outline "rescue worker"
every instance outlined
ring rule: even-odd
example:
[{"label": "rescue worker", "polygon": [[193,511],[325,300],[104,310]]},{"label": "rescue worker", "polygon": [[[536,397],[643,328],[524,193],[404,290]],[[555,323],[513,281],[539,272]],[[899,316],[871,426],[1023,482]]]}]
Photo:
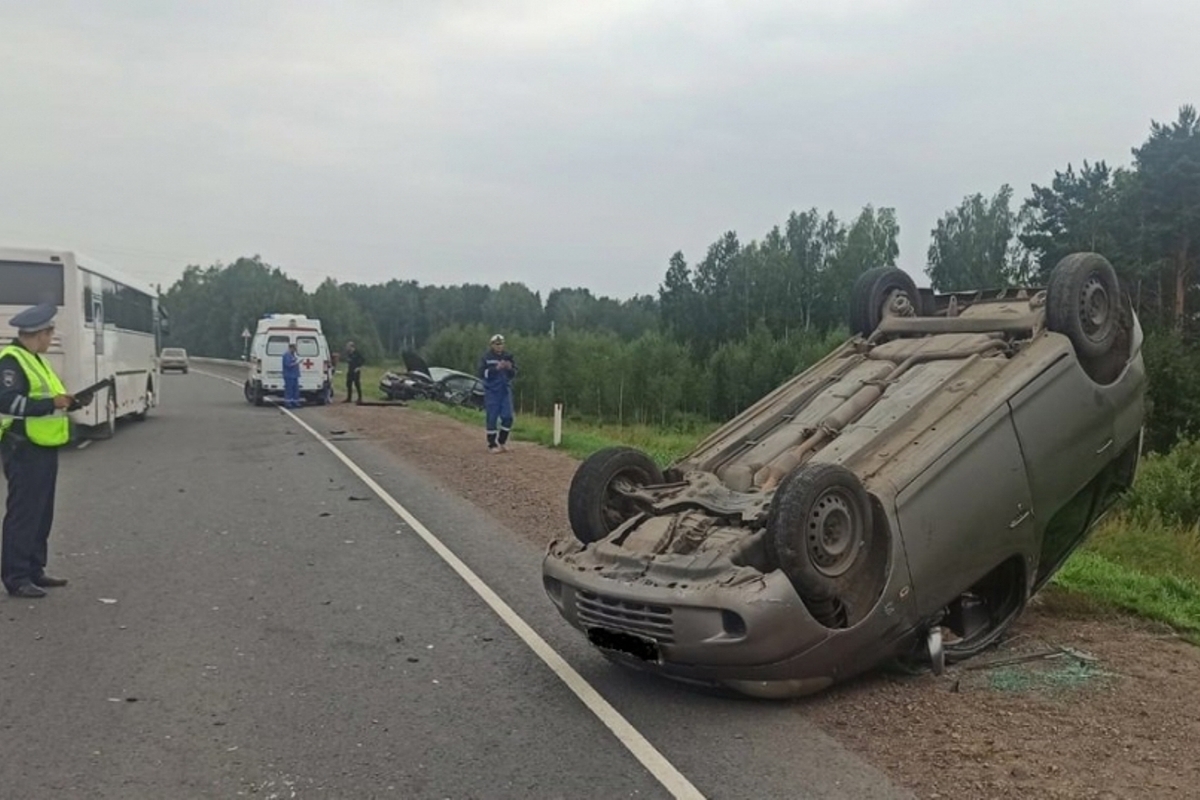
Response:
[{"label": "rescue worker", "polygon": [[514,356],[505,349],[505,340],[502,335],[496,334],[491,337],[488,350],[482,355],[477,372],[484,384],[485,398],[486,432],[488,452],[494,454],[508,451],[506,445],[514,418],[511,383],[517,372]]},{"label": "rescue worker", "polygon": [[22,598],[42,598],[46,593],[43,588],[65,586],[68,580],[47,575],[48,539],[52,526],[58,465],[58,449],[71,439],[67,412],[91,403],[91,396],[69,394],[43,355],[49,348],[53,337],[56,306],[47,304],[27,309],[9,320],[18,330],[17,338],[0,351],[0,456],[8,486],[0,556],[0,579],[10,595]]},{"label": "rescue worker", "polygon": [[346,360],[347,368],[346,383],[347,397],[345,402],[351,402],[354,394],[353,389],[357,388],[358,401],[362,403],[361,369],[365,363],[365,357],[357,350],[354,341],[349,341],[346,346]]},{"label": "rescue worker", "polygon": [[299,408],[301,405],[299,392],[300,372],[300,364],[295,343],[290,343],[287,350],[282,357],[282,371],[285,389],[285,407],[290,408]]}]

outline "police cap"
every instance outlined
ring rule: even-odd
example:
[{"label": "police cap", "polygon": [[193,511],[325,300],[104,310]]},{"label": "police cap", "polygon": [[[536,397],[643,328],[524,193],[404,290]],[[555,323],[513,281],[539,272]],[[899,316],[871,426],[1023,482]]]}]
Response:
[{"label": "police cap", "polygon": [[22,333],[33,333],[53,327],[53,319],[57,310],[55,305],[47,303],[38,305],[24,310],[11,318],[9,324],[17,328]]}]

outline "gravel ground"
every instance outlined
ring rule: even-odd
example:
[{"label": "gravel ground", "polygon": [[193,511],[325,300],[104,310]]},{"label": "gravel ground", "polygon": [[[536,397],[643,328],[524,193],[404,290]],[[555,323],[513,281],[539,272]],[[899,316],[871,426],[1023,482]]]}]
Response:
[{"label": "gravel ground", "polygon": [[[797,714],[805,715],[923,798],[1198,798],[1200,789],[1200,651],[1162,628],[1121,616],[1101,614],[1053,590],[1037,596],[1002,646],[939,677],[871,674],[811,698],[792,701]],[[506,455],[488,455],[481,428],[413,408],[337,405],[325,410],[340,426],[380,440],[394,452],[420,466],[454,492],[487,511],[540,546],[568,529],[564,498],[577,462],[567,454],[516,441]]]}]

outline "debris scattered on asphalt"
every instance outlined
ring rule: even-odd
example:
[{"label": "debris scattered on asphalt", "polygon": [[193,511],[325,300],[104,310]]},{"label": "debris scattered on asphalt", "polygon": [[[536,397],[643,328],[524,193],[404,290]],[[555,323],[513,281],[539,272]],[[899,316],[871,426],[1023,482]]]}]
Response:
[{"label": "debris scattered on asphalt", "polygon": [[98,598],[100,603],[109,604],[115,604],[118,602],[117,599],[111,598]]}]

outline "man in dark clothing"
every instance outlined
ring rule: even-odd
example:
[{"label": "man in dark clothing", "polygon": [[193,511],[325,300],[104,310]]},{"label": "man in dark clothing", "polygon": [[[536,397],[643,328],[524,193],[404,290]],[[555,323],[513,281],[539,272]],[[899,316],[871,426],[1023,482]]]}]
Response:
[{"label": "man in dark clothing", "polygon": [[362,402],[361,369],[365,362],[365,360],[361,353],[357,351],[355,343],[351,341],[346,344],[346,364],[347,368],[346,383],[347,397],[345,402],[351,402],[354,394],[354,389],[357,389],[358,401]]},{"label": "man in dark clothing", "polygon": [[491,337],[489,348],[482,356],[477,372],[484,383],[485,395],[486,434],[489,453],[507,452],[506,444],[512,427],[514,414],[513,409],[511,383],[517,372],[514,356],[506,350],[504,336],[497,334]]},{"label": "man in dark clothing", "polygon": [[0,578],[9,594],[23,598],[45,597],[44,587],[66,586],[67,580],[45,574],[48,552],[48,538],[52,526],[59,448],[71,439],[67,411],[89,404],[91,396],[70,396],[42,354],[49,349],[54,331],[55,305],[40,305],[17,314],[9,322],[18,329],[18,337],[0,351],[0,455],[8,487],[0,556]]}]

